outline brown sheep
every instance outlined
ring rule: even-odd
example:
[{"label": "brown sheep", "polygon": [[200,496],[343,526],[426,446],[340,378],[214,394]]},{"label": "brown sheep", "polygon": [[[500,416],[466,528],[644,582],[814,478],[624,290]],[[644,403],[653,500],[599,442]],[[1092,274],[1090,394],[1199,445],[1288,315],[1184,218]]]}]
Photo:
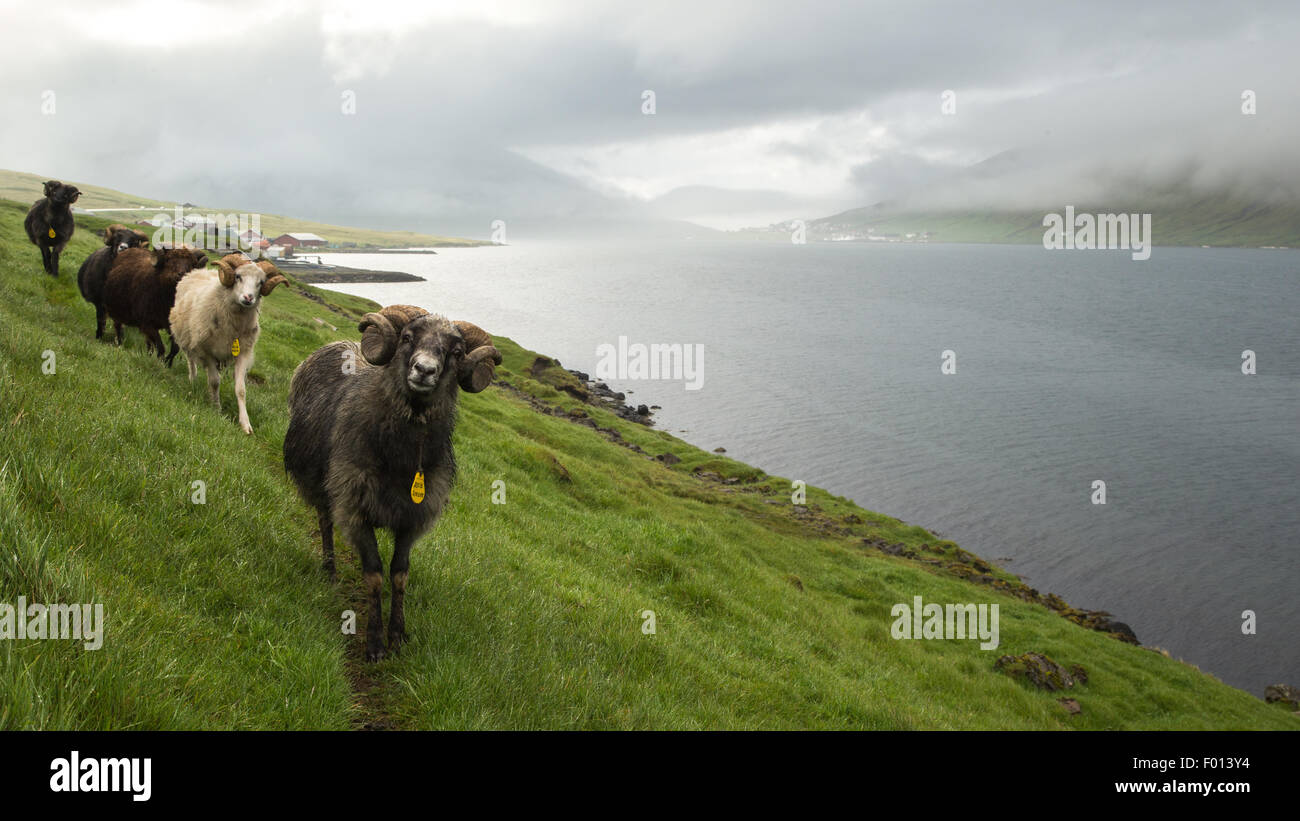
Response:
[{"label": "brown sheep", "polygon": [[120,224],[113,224],[104,229],[105,246],[92,252],[83,263],[78,273],[78,285],[83,298],[96,307],[96,339],[102,339],[106,315],[103,296],[106,278],[119,252],[131,248],[143,247],[148,249],[149,237],[144,233]]},{"label": "brown sheep", "polygon": [[[174,302],[177,284],[190,270],[207,267],[207,256],[203,251],[186,247],[151,251],[141,248],[130,248],[119,253],[108,274],[104,289],[104,301],[108,314],[114,320],[116,342],[121,345],[124,325],[138,326],[146,338],[149,350],[154,350],[160,359],[164,356],[160,330],[167,330],[170,336],[169,314]],[[166,365],[170,366],[179,348],[173,337],[170,351],[166,357]]]}]

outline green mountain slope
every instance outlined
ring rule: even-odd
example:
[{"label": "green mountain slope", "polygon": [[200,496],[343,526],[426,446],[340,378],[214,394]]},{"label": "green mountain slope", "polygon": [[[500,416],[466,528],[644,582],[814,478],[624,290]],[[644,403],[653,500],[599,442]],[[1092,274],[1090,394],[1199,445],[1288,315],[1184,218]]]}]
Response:
[{"label": "green mountain slope", "polygon": [[[243,436],[233,420],[234,396],[227,377],[220,414],[180,363],[166,370],[132,329],[122,350],[93,340],[94,311],[77,294],[74,270],[98,242],[91,231],[110,221],[82,218],[58,281],[42,273],[37,252],[21,234],[25,204],[0,202],[0,602],[100,602],[108,625],[99,651],[65,640],[0,640],[0,728],[1021,728],[1298,728],[1297,717],[1159,653],[1086,629],[1041,604],[1023,600],[1015,579],[928,533],[810,487],[807,507],[791,505],[789,482],[619,419],[568,394],[565,372],[503,338],[499,385],[462,399],[455,445],[461,473],[445,517],[414,551],[405,611],[413,642],[376,666],[359,662],[360,637],[341,632],[345,609],[360,609],[360,573],[343,544],[338,584],[321,574],[313,515],[296,497],[280,466],[288,381],[295,365],[319,344],[356,336],[355,321],[370,303],[293,283],[268,296],[247,400],[255,435]],[[890,638],[891,607],[920,595],[926,602],[999,604],[1001,648],[983,652],[971,641],[898,641]],[[1072,716],[1048,693],[993,669],[997,655],[1030,651],[1088,669],[1088,682],[1067,691],[1083,711]],[[667,452],[682,459],[671,467],[649,457]],[[206,504],[194,504],[195,482],[205,482]],[[655,633],[642,632],[647,609],[655,614]]]},{"label": "green mountain slope", "polygon": [[1300,204],[1250,202],[1231,197],[1178,192],[1146,196],[1103,204],[1066,201],[1030,210],[969,209],[963,210],[919,209],[883,204],[854,209],[808,223],[809,239],[826,239],[836,236],[855,235],[898,236],[928,233],[930,242],[1017,243],[1041,244],[1044,235],[1043,218],[1049,212],[1063,214],[1066,205],[1073,205],[1076,213],[1151,213],[1154,244],[1169,246],[1180,245],[1242,247],[1300,247]]},{"label": "green mountain slope", "polygon": [[[269,214],[260,214],[260,232],[269,239],[290,232],[316,233],[333,244],[354,243],[362,247],[462,247],[492,245],[487,241],[432,235],[408,231],[382,231],[336,225]],[[159,212],[171,215],[177,202],[144,197],[72,180],[62,180],[77,186],[83,193],[76,204],[77,208],[91,211],[99,209],[145,209],[103,213],[111,222],[132,222],[149,219]],[[36,174],[0,169],[0,197],[29,204],[42,196],[44,183],[48,178]],[[201,215],[241,213],[247,210],[243,207],[198,205],[185,211]]]}]

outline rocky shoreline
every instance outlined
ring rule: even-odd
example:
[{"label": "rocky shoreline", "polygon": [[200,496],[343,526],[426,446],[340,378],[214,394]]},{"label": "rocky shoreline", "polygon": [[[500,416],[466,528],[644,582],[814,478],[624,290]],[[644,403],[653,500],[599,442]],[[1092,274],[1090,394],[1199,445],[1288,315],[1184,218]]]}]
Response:
[{"label": "rocky shoreline", "polygon": [[420,282],[427,281],[422,277],[410,273],[355,268],[329,264],[302,263],[290,259],[272,260],[280,270],[303,282],[312,284],[383,283]]},{"label": "rocky shoreline", "polygon": [[[840,520],[829,518],[816,503],[793,506],[793,519],[818,532],[856,538],[861,548],[930,566],[934,572],[955,577],[990,588],[1040,606],[1080,626],[1128,644],[1144,646],[1131,627],[1108,612],[1072,606],[1056,594],[1042,592],[1026,584],[1019,577],[949,542],[923,543],[918,549],[873,536],[863,536],[858,529],[866,523],[855,514]],[[614,391],[608,384],[578,370],[564,368],[558,360],[538,354],[527,369],[527,375],[587,404],[604,407],[623,419],[653,428],[653,412],[661,409],[659,405],[628,405],[626,393]],[[656,455],[627,440],[614,428],[601,427],[586,411],[552,405],[514,384],[499,379],[496,383],[529,403],[535,410],[595,429],[613,442],[670,467],[682,460],[670,450]],[[724,476],[699,464],[690,472],[699,480],[722,486],[722,493],[772,493],[773,487],[761,473],[758,479]],[[1300,714],[1300,688],[1279,684],[1268,687],[1264,699]],[[1069,677],[1086,681],[1086,671],[1076,666]],[[765,504],[784,507],[785,501],[767,498]],[[1005,656],[1000,666],[1024,660]],[[1169,657],[1169,652],[1148,645],[1148,649]],[[1062,702],[1071,713],[1079,711],[1077,706]],[[722,454],[727,450],[719,446],[712,452]]]},{"label": "rocky shoreline", "polygon": [[650,427],[654,427],[653,412],[661,409],[660,405],[629,405],[625,392],[616,392],[603,381],[595,380],[587,373],[573,369],[565,369],[558,359],[537,355],[529,367],[527,374],[585,403],[603,407],[622,419]]},{"label": "rocky shoreline", "polygon": [[[1141,644],[1129,625],[1114,619],[1109,612],[1073,607],[1053,593],[1043,594],[1013,576],[1011,581],[998,576],[998,568],[954,545],[950,551],[937,545],[923,544],[920,551],[935,554],[929,557],[900,543],[891,543],[875,537],[859,537],[862,548],[877,550],[884,554],[931,565],[938,571],[997,589],[1028,602],[1038,604],[1081,626],[1104,633],[1130,644]],[[662,409],[657,405],[628,405],[625,393],[616,391],[582,371],[564,368],[558,360],[538,354],[529,366],[527,375],[587,404],[603,407],[623,419],[650,427],[654,426],[653,411]],[[584,411],[566,411],[541,401],[507,383],[508,387],[526,398],[540,411],[592,427],[618,443],[671,466],[681,460],[670,452],[653,456],[623,439],[616,430],[601,427]],[[814,506],[794,505],[795,517],[824,532],[855,535],[840,523],[826,520]],[[700,479],[728,485],[741,485],[740,480],[697,469],[696,474]],[[771,490],[765,486],[756,488],[736,487],[737,490]],[[845,524],[861,524],[861,519],[855,516]],[[725,448],[716,448],[714,453],[725,453]]]},{"label": "rocky shoreline", "polygon": [[[878,539],[863,538],[863,545],[889,555],[920,561],[974,582],[991,586],[1029,602],[1037,603],[1084,627],[1108,634],[1121,641],[1137,645],[1142,644],[1128,625],[1118,621],[1108,612],[1073,607],[1054,594],[1043,594],[1018,580],[1011,582],[995,576],[993,567],[981,559],[959,548],[954,549],[955,556],[947,559],[923,557],[901,544],[889,544]],[[630,405],[624,392],[615,391],[605,382],[593,379],[589,374],[575,369],[565,369],[558,360],[538,355],[529,367],[529,375],[540,380],[560,369],[572,380],[544,380],[558,389],[586,403],[604,407],[623,419],[650,427],[654,425],[653,412],[662,409],[657,405]],[[678,460],[671,454],[663,454],[659,459],[671,464]],[[588,417],[576,420],[594,425]],[[715,476],[719,482],[723,478],[710,473],[700,478]],[[714,452],[725,453],[725,448],[718,448]],[[664,460],[662,456],[672,456],[672,461]],[[935,552],[942,554],[944,550],[936,548]]]},{"label": "rocky shoreline", "polygon": [[[606,406],[613,413],[623,419],[648,426],[655,426],[652,417],[654,411],[661,410],[661,406],[640,404],[634,406],[627,404],[625,393],[613,391],[605,382],[593,380],[587,373],[571,369],[565,369],[584,385],[588,396],[584,401],[595,401]],[[554,364],[559,365],[558,360]]]}]

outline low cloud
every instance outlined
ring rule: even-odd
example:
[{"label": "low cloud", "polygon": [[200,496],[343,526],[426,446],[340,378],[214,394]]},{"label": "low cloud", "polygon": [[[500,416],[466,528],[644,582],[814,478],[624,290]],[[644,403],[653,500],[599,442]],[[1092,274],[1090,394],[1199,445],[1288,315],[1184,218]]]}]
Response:
[{"label": "low cloud", "polygon": [[[1300,9],[1293,4],[1095,3],[1070,18],[1046,14],[1040,3],[809,4],[670,3],[641,8],[591,3],[500,4],[484,7],[388,3],[299,5],[277,2],[233,4],[73,4],[40,13],[9,9],[0,42],[0,152],[7,167],[102,184],[134,193],[358,224],[486,236],[492,219],[546,222],[702,218],[724,225],[770,216],[816,217],[850,206],[896,198],[930,206],[1036,206],[1180,185],[1262,199],[1299,197],[1300,61]],[[1255,92],[1258,113],[1243,116],[1241,94]],[[941,113],[940,93],[955,91],[956,113]],[[656,113],[642,114],[642,91],[656,92]],[[355,93],[356,114],[341,113],[343,92]],[[56,114],[41,111],[47,91],[55,94]]]}]

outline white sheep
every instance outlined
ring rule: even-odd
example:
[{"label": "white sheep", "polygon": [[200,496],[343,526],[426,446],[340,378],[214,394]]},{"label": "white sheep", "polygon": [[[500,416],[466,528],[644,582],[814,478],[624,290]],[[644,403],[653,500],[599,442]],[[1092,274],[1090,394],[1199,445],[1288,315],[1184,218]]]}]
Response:
[{"label": "white sheep", "polygon": [[193,272],[182,280],[177,288],[175,302],[169,316],[172,335],[186,355],[191,382],[200,364],[206,369],[211,398],[219,409],[220,368],[233,360],[240,427],[247,435],[252,433],[246,406],[245,377],[253,362],[255,345],[260,332],[258,317],[261,299],[286,280],[271,262],[263,260],[255,263],[242,254],[229,254],[216,263],[216,268]]}]

